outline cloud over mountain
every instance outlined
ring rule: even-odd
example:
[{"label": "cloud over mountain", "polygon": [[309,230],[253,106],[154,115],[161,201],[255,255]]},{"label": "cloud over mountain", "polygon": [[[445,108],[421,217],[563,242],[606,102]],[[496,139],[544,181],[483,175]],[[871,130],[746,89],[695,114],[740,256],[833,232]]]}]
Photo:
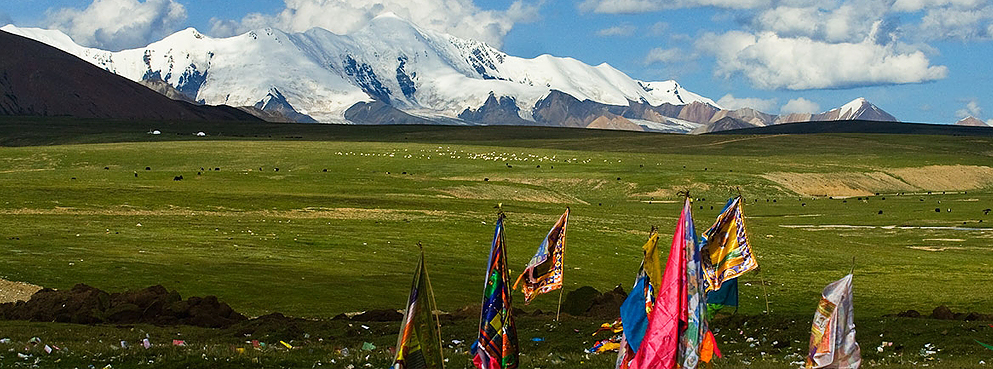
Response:
[{"label": "cloud over mountain", "polygon": [[472,0],[382,0],[376,1],[354,0],[285,0],[285,8],[276,14],[253,13],[238,21],[218,19],[213,19],[211,34],[217,37],[225,37],[268,26],[291,32],[303,32],[316,27],[323,28],[338,34],[346,34],[362,28],[377,16],[386,13],[393,13],[424,28],[481,41],[500,47],[504,36],[519,22],[526,22],[536,19],[539,5],[516,0],[506,10],[484,10],[475,5]]},{"label": "cloud over mountain", "polygon": [[957,118],[965,118],[970,116],[978,118],[982,116],[982,109],[977,99],[970,99],[962,109],[957,110],[955,114]]},{"label": "cloud over mountain", "polygon": [[727,110],[735,110],[743,108],[751,108],[762,111],[775,111],[776,99],[744,98],[737,98],[730,94],[727,94],[719,99],[717,102],[721,107]]},{"label": "cloud over mountain", "polygon": [[[927,43],[938,40],[993,40],[993,3],[988,0],[843,0],[830,1],[794,0],[785,1],[765,0],[585,0],[576,5],[579,11],[606,14],[669,12],[677,9],[698,8],[716,8],[725,11],[714,20],[726,26],[724,30],[702,32],[694,37],[697,48],[703,55],[714,57],[716,62],[715,75],[725,79],[741,74],[756,88],[794,90],[854,87],[928,82],[946,78],[948,74],[947,66],[932,64],[930,58],[937,50]],[[654,49],[647,60],[664,60],[667,52],[680,46],[667,44]]]},{"label": "cloud over mountain", "polygon": [[762,32],[755,34],[739,31],[732,31],[722,34],[707,33],[696,43],[699,49],[715,57],[717,64],[715,75],[726,78],[743,75],[756,87],[766,89],[786,89],[795,90],[829,88],[840,88],[887,84],[917,83],[946,78],[948,71],[945,66],[933,66],[922,51],[904,51],[895,45],[880,45],[869,39],[857,43],[847,42],[834,43],[816,40],[806,37],[782,37],[772,32]]},{"label": "cloud over mountain", "polygon": [[43,22],[45,27],[63,31],[81,45],[112,50],[118,50],[142,46],[173,33],[185,22],[187,15],[185,7],[181,4],[172,0],[95,0],[84,9],[69,8],[51,9],[47,12],[47,17]]},{"label": "cloud over mountain", "polygon": [[785,105],[780,108],[780,114],[807,113],[816,113],[820,111],[820,106],[816,103],[801,97],[799,98],[789,100]]}]

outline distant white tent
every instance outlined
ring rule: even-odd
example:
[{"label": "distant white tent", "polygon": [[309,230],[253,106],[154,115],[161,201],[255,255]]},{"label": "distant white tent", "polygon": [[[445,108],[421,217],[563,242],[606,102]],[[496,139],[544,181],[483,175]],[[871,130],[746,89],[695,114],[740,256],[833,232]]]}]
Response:
[{"label": "distant white tent", "polygon": [[161,131],[159,130],[153,130],[149,132],[150,134],[155,135],[160,135],[161,133]]},{"label": "distant white tent", "polygon": [[194,134],[198,137],[205,137],[206,135],[206,133],[202,131],[201,131]]}]

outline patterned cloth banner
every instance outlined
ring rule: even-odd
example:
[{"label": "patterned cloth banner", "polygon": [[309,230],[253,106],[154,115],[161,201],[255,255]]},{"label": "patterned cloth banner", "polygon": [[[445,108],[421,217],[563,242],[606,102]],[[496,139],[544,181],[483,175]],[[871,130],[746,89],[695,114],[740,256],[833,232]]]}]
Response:
[{"label": "patterned cloth banner", "polygon": [[686,198],[673,238],[665,269],[658,288],[656,301],[649,316],[647,332],[629,367],[633,369],[671,369],[676,367],[678,354],[680,347],[680,322],[685,326],[688,310],[685,284],[686,272],[686,247],[695,247],[695,236],[692,221],[690,199]]},{"label": "patterned cloth banner", "polygon": [[623,303],[620,309],[620,315],[624,325],[624,335],[630,347],[628,351],[633,354],[637,352],[646,331],[648,323],[648,316],[653,307],[656,287],[661,280],[661,266],[658,260],[659,254],[657,245],[660,237],[654,226],[646,243],[642,248],[644,252],[644,258],[636,279],[635,285]]},{"label": "patterned cloth banner", "polygon": [[828,285],[822,292],[822,298],[815,312],[812,325],[809,353],[806,360],[806,369],[821,368],[856,369],[861,365],[860,347],[855,339],[855,330],[852,297],[852,273],[843,278]]},{"label": "patterned cloth banner", "polygon": [[495,233],[488,261],[478,338],[472,347],[473,362],[476,367],[482,369],[493,369],[518,368],[518,341],[516,327],[512,316],[511,293],[508,282],[509,278],[506,261],[506,252],[504,240],[503,217],[502,213],[497,222]]},{"label": "patterned cloth banner", "polygon": [[545,238],[535,254],[515,283],[514,290],[524,281],[521,290],[524,294],[526,305],[530,303],[537,295],[553,291],[561,288],[563,281],[563,265],[564,251],[566,244],[566,230],[570,211],[568,207]]},{"label": "patterned cloth banner", "polygon": [[444,369],[443,363],[439,327],[438,323],[433,313],[434,308],[431,288],[424,262],[424,256],[422,251],[415,273],[396,348],[396,357],[391,368],[400,369]]},{"label": "patterned cloth banner", "polygon": [[700,360],[700,347],[704,337],[708,330],[706,319],[706,298],[704,277],[701,260],[701,256],[692,219],[688,218],[686,222],[685,241],[686,245],[684,249],[686,254],[685,280],[686,306],[684,322],[686,322],[685,328],[680,335],[680,353],[679,357],[680,367],[684,369],[695,369]]},{"label": "patterned cloth banner", "polygon": [[758,265],[750,246],[744,224],[741,200],[740,196],[730,200],[718,217],[714,224],[704,233],[701,239],[703,270],[707,283],[707,290],[712,291],[720,289],[723,282],[735,278],[752,269],[756,269]]}]

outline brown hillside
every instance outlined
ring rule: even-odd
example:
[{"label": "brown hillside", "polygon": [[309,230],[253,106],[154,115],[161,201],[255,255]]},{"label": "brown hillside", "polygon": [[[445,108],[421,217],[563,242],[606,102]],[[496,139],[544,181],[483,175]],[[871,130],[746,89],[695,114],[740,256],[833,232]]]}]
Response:
[{"label": "brown hillside", "polygon": [[0,60],[0,115],[39,116],[69,116],[83,118],[101,118],[139,120],[234,120],[259,121],[254,116],[234,108],[225,106],[199,106],[170,99],[125,78],[103,70],[74,56],[39,42],[0,31],[0,50],[4,50],[4,56]]}]

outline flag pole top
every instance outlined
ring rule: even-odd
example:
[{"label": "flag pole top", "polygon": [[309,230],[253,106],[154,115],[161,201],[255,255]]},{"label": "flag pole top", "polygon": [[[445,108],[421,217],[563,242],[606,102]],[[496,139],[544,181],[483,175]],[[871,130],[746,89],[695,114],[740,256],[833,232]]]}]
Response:
[{"label": "flag pole top", "polygon": [[850,274],[854,274],[855,264],[856,257],[854,255],[852,258],[852,262]]},{"label": "flag pole top", "polygon": [[419,240],[416,244],[420,251],[423,253],[423,246],[421,242]]}]

